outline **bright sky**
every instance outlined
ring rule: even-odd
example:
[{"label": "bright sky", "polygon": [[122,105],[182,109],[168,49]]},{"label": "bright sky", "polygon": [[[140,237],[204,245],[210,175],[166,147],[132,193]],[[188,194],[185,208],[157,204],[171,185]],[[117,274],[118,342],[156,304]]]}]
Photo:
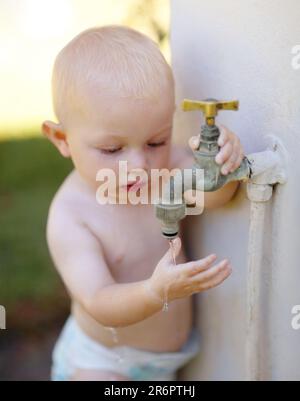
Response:
[{"label": "bright sky", "polygon": [[[50,83],[52,66],[57,53],[68,41],[81,31],[92,26],[115,23],[128,24],[153,37],[146,23],[148,14],[146,9],[146,17],[142,15],[136,19],[132,17],[137,5],[142,4],[143,0],[0,0],[0,133],[14,131],[18,132],[38,127],[43,119],[53,118]],[[155,7],[156,16],[162,24],[168,25],[169,11],[169,0],[151,0]],[[163,50],[168,60],[169,58],[168,47]],[[151,1],[148,0],[147,8]]]}]

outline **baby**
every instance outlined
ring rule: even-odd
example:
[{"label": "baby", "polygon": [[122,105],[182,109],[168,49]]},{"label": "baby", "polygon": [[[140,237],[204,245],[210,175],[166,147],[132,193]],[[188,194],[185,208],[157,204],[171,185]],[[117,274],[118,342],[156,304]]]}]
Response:
[{"label": "baby", "polygon": [[[218,285],[230,275],[231,269],[228,259],[216,263],[216,254],[191,262],[187,261],[179,237],[174,241],[175,265],[168,242],[162,237],[159,223],[155,217],[153,204],[120,204],[119,197],[151,186],[148,182],[130,178],[128,182],[119,182],[115,202],[99,204],[95,198],[99,184],[96,179],[97,172],[104,168],[109,169],[119,176],[119,161],[127,161],[128,174],[141,170],[184,168],[193,165],[192,151],[171,144],[173,115],[175,110],[174,81],[171,69],[155,43],[148,37],[130,28],[114,25],[86,30],[76,37],[56,56],[52,81],[54,109],[59,123],[44,121],[42,131],[64,157],[73,159],[74,169],[59,189],[50,207],[47,229],[47,239],[52,258],[72,300],[72,312],[56,345],[53,356],[52,380],[175,380],[177,371],[198,353],[199,340],[193,324],[192,295]],[[225,174],[235,170],[242,162],[243,152],[239,138],[222,126],[219,141],[221,149],[216,159]],[[233,181],[214,193],[205,193],[205,208],[213,208],[223,205],[231,199],[239,185]],[[192,137],[190,144],[191,149],[197,148],[199,137]],[[168,310],[163,310],[166,288],[169,305]]]}]

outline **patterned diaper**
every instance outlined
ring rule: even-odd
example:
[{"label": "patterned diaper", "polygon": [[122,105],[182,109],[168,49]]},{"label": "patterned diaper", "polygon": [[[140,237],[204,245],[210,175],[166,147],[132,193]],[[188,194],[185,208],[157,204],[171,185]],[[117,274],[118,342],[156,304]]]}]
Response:
[{"label": "patterned diaper", "polygon": [[182,367],[198,353],[199,349],[199,337],[196,329],[193,329],[188,340],[184,345],[180,351],[163,353],[159,352],[151,352],[127,346],[117,346],[112,348],[106,347],[95,341],[86,335],[81,329],[73,317],[70,316],[58,340],[53,353],[52,381],[66,381],[70,380],[76,369],[103,370],[109,371],[120,374],[127,377],[133,381],[175,380],[177,370]]}]

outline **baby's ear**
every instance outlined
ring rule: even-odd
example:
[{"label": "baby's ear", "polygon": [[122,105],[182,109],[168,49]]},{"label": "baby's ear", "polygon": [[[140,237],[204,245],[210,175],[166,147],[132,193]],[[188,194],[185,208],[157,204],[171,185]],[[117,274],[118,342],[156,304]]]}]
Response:
[{"label": "baby's ear", "polygon": [[53,143],[62,155],[63,156],[67,158],[70,157],[70,153],[69,146],[67,141],[66,134],[63,132],[61,124],[58,124],[51,121],[44,121],[42,125],[42,131],[45,136]]}]

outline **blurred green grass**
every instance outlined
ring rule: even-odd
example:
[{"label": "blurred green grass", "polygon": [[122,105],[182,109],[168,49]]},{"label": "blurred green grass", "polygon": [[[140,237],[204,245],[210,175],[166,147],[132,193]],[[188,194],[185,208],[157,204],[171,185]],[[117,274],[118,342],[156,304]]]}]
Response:
[{"label": "blurred green grass", "polygon": [[4,305],[12,314],[14,309],[25,303],[33,305],[37,309],[46,305],[47,311],[52,305],[55,310],[64,297],[65,291],[55,270],[48,252],[45,236],[45,231],[48,209],[54,195],[62,181],[72,168],[70,160],[62,158],[51,144],[42,137],[4,141],[0,141],[0,304]]}]

